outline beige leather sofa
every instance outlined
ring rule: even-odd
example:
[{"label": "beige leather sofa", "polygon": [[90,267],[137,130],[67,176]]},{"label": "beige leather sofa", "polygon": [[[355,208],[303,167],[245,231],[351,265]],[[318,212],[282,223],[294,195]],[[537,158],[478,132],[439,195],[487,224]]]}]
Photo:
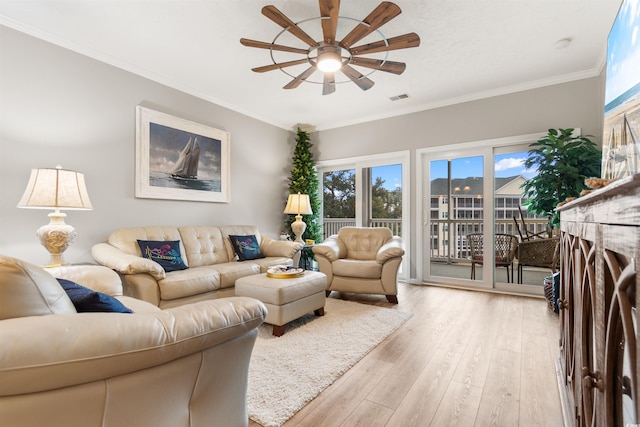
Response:
[{"label": "beige leather sofa", "polygon": [[[114,270],[121,275],[126,295],[147,301],[161,308],[173,307],[192,302],[235,295],[234,286],[237,278],[266,272],[267,268],[276,265],[292,265],[292,258],[303,248],[302,244],[289,241],[275,240],[261,235],[256,226],[183,226],[179,227],[147,227],[125,228],[114,231],[105,242],[94,245],[92,249],[92,255],[97,262]],[[156,262],[143,258],[137,240],[181,241],[181,257],[189,267],[184,270],[167,272]],[[266,257],[254,260],[238,262],[229,235],[255,235],[261,250]]]},{"label": "beige leather sofa", "polygon": [[315,245],[312,249],[318,263],[319,270],[327,276],[327,295],[332,291],[339,291],[370,294],[382,294],[386,296],[388,301],[392,303],[397,303],[397,273],[404,254],[403,243],[400,237],[392,235],[391,229],[383,227],[344,227],[339,230],[338,234],[330,236],[323,243]]},{"label": "beige leather sofa", "polygon": [[122,289],[118,275],[109,269],[98,266],[65,267],[48,271],[16,259],[0,255],[0,426],[54,427],[191,426],[246,426],[248,422],[246,399],[248,367],[257,331],[267,313],[264,305],[255,299],[239,297],[200,302],[164,311],[148,303],[122,296],[116,298],[136,313],[78,313],[62,288],[51,274],[59,275],[102,292],[121,295]]}]

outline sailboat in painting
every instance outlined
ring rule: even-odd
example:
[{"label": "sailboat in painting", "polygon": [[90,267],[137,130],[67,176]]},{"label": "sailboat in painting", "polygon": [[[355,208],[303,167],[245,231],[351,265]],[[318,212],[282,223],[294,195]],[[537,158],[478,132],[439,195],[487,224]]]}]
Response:
[{"label": "sailboat in painting", "polygon": [[174,168],[171,172],[171,176],[178,179],[197,180],[200,151],[200,147],[196,138],[189,138],[188,142],[181,152]]}]

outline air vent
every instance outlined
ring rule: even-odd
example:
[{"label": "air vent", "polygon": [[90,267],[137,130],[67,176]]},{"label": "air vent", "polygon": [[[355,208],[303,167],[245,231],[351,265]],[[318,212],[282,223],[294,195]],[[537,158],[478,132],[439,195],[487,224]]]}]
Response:
[{"label": "air vent", "polygon": [[395,96],[394,96],[390,98],[391,101],[395,101],[408,98],[409,97],[408,94],[403,94]]}]

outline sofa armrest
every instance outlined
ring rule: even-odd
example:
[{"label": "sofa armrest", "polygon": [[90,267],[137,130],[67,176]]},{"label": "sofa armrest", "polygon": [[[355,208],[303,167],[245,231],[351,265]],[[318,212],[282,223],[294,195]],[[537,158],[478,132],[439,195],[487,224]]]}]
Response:
[{"label": "sofa armrest", "polygon": [[157,263],[148,259],[122,252],[110,244],[102,242],[97,244],[92,247],[91,252],[92,256],[97,262],[114,270],[122,274],[130,274],[147,273],[154,277],[157,281],[165,278],[166,274],[163,268]]},{"label": "sofa armrest", "polygon": [[266,257],[282,257],[293,258],[294,254],[303,248],[304,244],[297,242],[271,239],[270,237],[261,236],[260,246],[261,250]]},{"label": "sofa armrest", "polygon": [[332,235],[323,242],[319,244],[314,245],[312,249],[313,253],[317,255],[325,257],[330,263],[338,259],[346,257],[346,248],[338,238],[337,235]]},{"label": "sofa armrest", "polygon": [[389,260],[395,258],[402,257],[405,252],[403,248],[403,243],[401,238],[395,235],[390,241],[381,246],[376,255],[376,260],[379,264],[383,264]]},{"label": "sofa armrest", "polygon": [[119,296],[123,295],[123,289],[120,277],[116,272],[104,266],[96,265],[74,265],[72,266],[64,266],[45,268],[48,273],[55,277],[69,280],[91,289],[95,291],[104,293],[113,296]]},{"label": "sofa armrest", "polygon": [[233,297],[193,303],[170,309],[138,314],[96,313],[67,314],[13,318],[0,321],[0,342],[6,343],[0,347],[0,396],[10,396],[56,389],[106,379],[156,366],[208,349],[249,333],[263,322],[267,312],[264,304],[255,299],[243,297]]}]

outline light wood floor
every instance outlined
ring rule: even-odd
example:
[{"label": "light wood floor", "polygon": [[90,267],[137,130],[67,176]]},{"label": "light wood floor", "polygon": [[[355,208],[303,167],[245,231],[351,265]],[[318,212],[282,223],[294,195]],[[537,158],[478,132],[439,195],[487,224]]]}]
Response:
[{"label": "light wood floor", "polygon": [[[390,305],[383,297],[334,293],[330,296],[393,308],[412,313],[413,317],[287,422],[283,427],[304,426],[350,427],[493,426],[539,426],[550,427],[563,425],[554,361],[558,357],[559,321],[543,299],[404,284],[400,284],[398,305]],[[250,421],[249,427],[259,427],[257,423]]]}]

